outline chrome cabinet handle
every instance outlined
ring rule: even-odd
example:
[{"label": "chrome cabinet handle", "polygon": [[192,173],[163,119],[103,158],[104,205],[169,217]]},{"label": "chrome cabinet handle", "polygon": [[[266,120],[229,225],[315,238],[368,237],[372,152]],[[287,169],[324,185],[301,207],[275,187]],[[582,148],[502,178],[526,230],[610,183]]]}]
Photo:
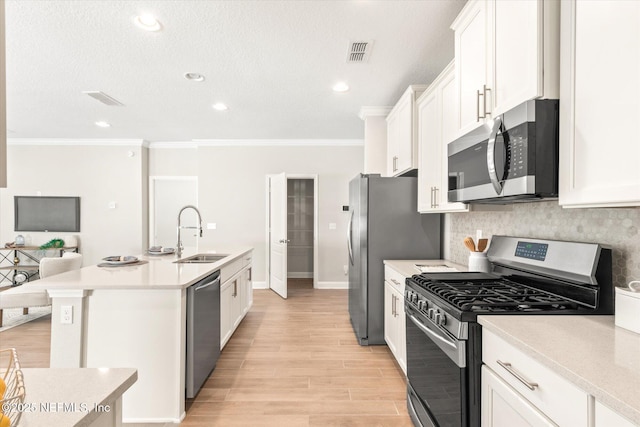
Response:
[{"label": "chrome cabinet handle", "polygon": [[399,286],[401,285],[401,283],[392,278],[391,277],[390,281]]},{"label": "chrome cabinet handle", "polygon": [[477,122],[479,122],[481,118],[484,118],[484,116],[480,116],[480,96],[484,94],[481,94],[480,90],[477,90],[477,100],[476,104],[477,108]]},{"label": "chrome cabinet handle", "polygon": [[235,280],[234,283],[234,290],[233,297],[236,297],[237,295],[237,280]]},{"label": "chrome cabinet handle", "polygon": [[286,243],[290,243],[290,239],[281,239],[280,238],[279,243],[286,244]]},{"label": "chrome cabinet handle", "polygon": [[397,167],[397,162],[398,158],[399,157],[395,156],[393,158],[393,167],[392,165],[393,172],[396,172],[398,170]]},{"label": "chrome cabinet handle", "polygon": [[434,208],[434,187],[431,187],[430,190],[430,208]]},{"label": "chrome cabinet handle", "polygon": [[394,295],[392,295],[392,308],[391,306],[392,311],[392,313],[391,311],[392,316],[396,317],[396,296]]},{"label": "chrome cabinet handle", "polygon": [[502,190],[502,184],[499,179],[497,174],[495,162],[495,148],[496,140],[501,128],[502,122],[501,117],[494,118],[494,123],[488,143],[487,148],[487,164],[489,176],[494,189],[498,195]]},{"label": "chrome cabinet handle", "polygon": [[491,89],[489,88],[485,85],[483,85],[483,100],[484,114],[483,118],[486,118],[487,115],[491,115],[492,113],[491,111],[487,111],[487,91],[491,92]]},{"label": "chrome cabinet handle", "polygon": [[440,190],[436,187],[433,188],[434,198],[434,202],[433,206],[434,208],[438,208],[439,204],[438,202],[437,193]]},{"label": "chrome cabinet handle", "polygon": [[511,363],[501,361],[497,359],[497,363],[518,380],[528,388],[533,391],[539,386],[538,383],[534,383],[530,381],[525,378],[518,372],[512,367]]}]

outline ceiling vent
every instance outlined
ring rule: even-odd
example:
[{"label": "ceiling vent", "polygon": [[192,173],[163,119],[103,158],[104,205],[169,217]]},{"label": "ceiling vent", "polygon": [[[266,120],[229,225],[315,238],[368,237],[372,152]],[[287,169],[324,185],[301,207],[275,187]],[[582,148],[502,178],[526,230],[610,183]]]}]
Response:
[{"label": "ceiling vent", "polygon": [[91,97],[101,102],[106,105],[113,106],[123,106],[124,104],[103,92],[99,91],[83,91],[82,93],[86,94]]},{"label": "ceiling vent", "polygon": [[367,62],[369,58],[373,43],[372,41],[355,41],[350,43],[348,55],[347,62],[352,63],[360,63]]}]

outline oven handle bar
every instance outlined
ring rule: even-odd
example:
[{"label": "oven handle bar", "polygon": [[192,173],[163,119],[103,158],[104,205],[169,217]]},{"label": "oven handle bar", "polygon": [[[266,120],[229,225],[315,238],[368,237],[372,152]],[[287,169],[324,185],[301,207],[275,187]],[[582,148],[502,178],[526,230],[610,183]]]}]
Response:
[{"label": "oven handle bar", "polygon": [[457,343],[449,340],[438,332],[434,331],[412,314],[406,313],[410,320],[436,344],[458,367],[462,368],[466,367],[465,348],[463,340]]},{"label": "oven handle bar", "polygon": [[528,380],[513,368],[511,363],[507,362],[503,362],[499,360],[496,360],[497,363],[518,380],[528,388],[533,391],[540,384],[532,382]]}]

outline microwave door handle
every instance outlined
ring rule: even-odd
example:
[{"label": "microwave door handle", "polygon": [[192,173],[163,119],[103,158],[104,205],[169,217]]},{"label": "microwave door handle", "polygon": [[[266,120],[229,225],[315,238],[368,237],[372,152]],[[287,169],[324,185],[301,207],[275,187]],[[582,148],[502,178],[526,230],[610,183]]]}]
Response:
[{"label": "microwave door handle", "polygon": [[496,140],[501,127],[502,121],[500,117],[495,117],[494,122],[490,137],[488,141],[487,152],[487,164],[489,176],[494,189],[498,195],[502,192],[502,185],[500,181],[496,170],[495,159],[495,152]]},{"label": "microwave door handle", "polygon": [[347,229],[347,242],[349,258],[351,263],[351,265],[355,265],[354,262],[353,252],[352,247],[352,224],[355,211],[354,212],[352,209],[350,218]]}]

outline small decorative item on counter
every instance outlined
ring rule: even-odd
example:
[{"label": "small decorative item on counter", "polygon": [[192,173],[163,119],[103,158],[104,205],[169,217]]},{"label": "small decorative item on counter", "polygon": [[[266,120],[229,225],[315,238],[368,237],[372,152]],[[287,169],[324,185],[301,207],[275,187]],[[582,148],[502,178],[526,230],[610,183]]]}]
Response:
[{"label": "small decorative item on counter", "polygon": [[63,248],[65,244],[64,240],[58,238],[54,239],[53,239],[46,243],[40,246],[39,248],[43,250],[47,249],[58,248]]},{"label": "small decorative item on counter", "polygon": [[640,280],[635,281],[631,281],[626,288],[616,287],[615,290],[615,325],[633,332],[640,334]]},{"label": "small decorative item on counter", "polygon": [[478,238],[478,244],[477,247],[472,237],[465,237],[464,242],[465,246],[470,252],[468,264],[469,271],[485,272],[487,273],[491,272],[491,266],[486,254],[485,250],[488,244],[488,239],[484,238]]},{"label": "small decorative item on counter", "polygon": [[24,236],[20,235],[17,235],[14,242],[16,247],[21,247],[25,245],[25,240]]}]

